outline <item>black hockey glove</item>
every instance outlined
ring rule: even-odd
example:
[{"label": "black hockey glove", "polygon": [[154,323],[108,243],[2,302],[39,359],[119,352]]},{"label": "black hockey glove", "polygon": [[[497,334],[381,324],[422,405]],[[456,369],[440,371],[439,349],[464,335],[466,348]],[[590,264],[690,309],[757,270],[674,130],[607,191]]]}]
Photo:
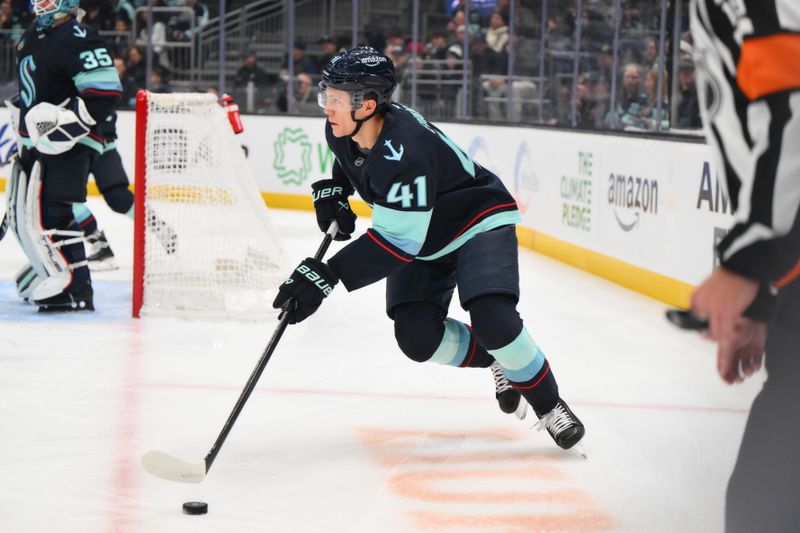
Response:
[{"label": "black hockey glove", "polygon": [[344,187],[337,181],[330,179],[318,181],[312,184],[312,198],[316,212],[318,224],[322,232],[326,232],[334,219],[337,223],[339,228],[334,240],[341,241],[349,240],[355,228],[356,215],[352,210]]},{"label": "black hockey glove", "polygon": [[[288,312],[290,316],[289,323],[293,324],[301,322],[317,310],[326,296],[330,293],[338,282],[338,277],[326,263],[313,258],[307,258],[301,262],[289,278],[280,286],[278,294],[273,303],[273,308],[284,308],[284,312]],[[283,307],[289,302],[287,309]]]}]

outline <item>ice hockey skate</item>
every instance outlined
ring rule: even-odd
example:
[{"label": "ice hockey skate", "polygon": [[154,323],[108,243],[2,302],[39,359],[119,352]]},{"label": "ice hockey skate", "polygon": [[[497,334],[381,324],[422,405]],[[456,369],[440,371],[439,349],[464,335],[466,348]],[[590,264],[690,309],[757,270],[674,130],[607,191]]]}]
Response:
[{"label": "ice hockey skate", "polygon": [[107,240],[103,231],[97,231],[86,237],[86,241],[90,246],[90,250],[87,259],[89,267],[92,271],[106,271],[115,270],[119,268],[116,263],[114,254]]},{"label": "ice hockey skate", "polygon": [[495,394],[499,407],[504,413],[513,414],[520,420],[524,419],[527,413],[527,402],[523,401],[519,392],[513,389],[504,372],[499,363],[496,360],[490,367],[494,379],[496,392]]},{"label": "ice hockey skate", "polygon": [[[546,429],[557,445],[563,449],[568,450],[580,442],[585,433],[585,429],[582,423],[574,414],[563,399],[559,398],[558,402],[554,408],[548,412],[540,416],[538,422],[534,427],[538,430]],[[582,450],[580,454],[585,456]]]},{"label": "ice hockey skate", "polygon": [[90,282],[85,287],[75,292],[65,291],[54,296],[39,300],[34,300],[34,303],[39,306],[39,312],[65,312],[88,311],[94,311],[93,300],[93,290]]}]

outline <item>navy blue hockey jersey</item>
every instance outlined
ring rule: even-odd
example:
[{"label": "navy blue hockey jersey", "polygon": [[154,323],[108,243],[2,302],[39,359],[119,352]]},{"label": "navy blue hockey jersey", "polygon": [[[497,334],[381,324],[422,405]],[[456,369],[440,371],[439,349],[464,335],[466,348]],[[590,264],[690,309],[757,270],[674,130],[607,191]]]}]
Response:
[{"label": "navy blue hockey jersey", "polygon": [[416,111],[393,102],[385,112],[385,121],[377,142],[369,153],[364,154],[350,137],[334,137],[330,124],[326,123],[327,141],[336,158],[332,177],[352,193],[354,189],[373,209],[372,226],[366,233],[339,251],[329,262],[348,290],[354,290],[381,279],[414,260],[432,261],[457,249],[475,235],[502,226],[519,223],[520,217],[516,202],[497,176],[475,162],[450,139]]},{"label": "navy blue hockey jersey", "polygon": [[43,101],[58,105],[78,95],[83,99],[90,114],[99,123],[90,133],[78,142],[102,152],[104,142],[99,127],[110,113],[116,109],[121,93],[122,87],[109,50],[105,42],[93,28],[79,24],[72,16],[50,28],[38,29],[35,22],[28,27],[17,45],[17,63],[21,111],[20,116],[19,134],[24,145],[32,147],[27,133],[24,118],[30,108]]}]

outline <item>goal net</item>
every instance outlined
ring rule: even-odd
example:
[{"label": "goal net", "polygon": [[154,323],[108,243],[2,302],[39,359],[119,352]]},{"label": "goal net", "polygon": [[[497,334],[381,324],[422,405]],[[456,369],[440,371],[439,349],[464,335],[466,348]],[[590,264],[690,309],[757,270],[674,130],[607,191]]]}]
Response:
[{"label": "goal net", "polygon": [[225,112],[212,94],[155,94],[141,91],[137,99],[137,116],[133,315],[165,315],[189,317],[254,319],[274,315],[271,304],[279,284],[287,274],[287,262],[267,209]]}]

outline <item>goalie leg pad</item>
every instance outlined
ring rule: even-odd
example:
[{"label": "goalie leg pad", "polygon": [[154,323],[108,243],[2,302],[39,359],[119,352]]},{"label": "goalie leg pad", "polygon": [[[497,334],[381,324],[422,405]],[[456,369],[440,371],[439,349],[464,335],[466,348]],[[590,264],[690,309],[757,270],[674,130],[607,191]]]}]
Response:
[{"label": "goalie leg pad", "polygon": [[18,296],[24,300],[28,301],[31,297],[32,293],[42,280],[37,274],[32,265],[29,263],[19,270],[15,276],[15,283]]},{"label": "goalie leg pad", "polygon": [[19,230],[20,226],[19,221],[25,221],[24,211],[26,203],[27,185],[28,178],[20,160],[14,162],[6,191],[7,219],[9,228],[14,234],[23,249],[26,249]]},{"label": "goalie leg pad", "polygon": [[34,301],[54,296],[64,291],[79,289],[89,283],[89,274],[83,244],[83,233],[74,221],[71,204],[42,198],[43,188],[41,177],[42,165],[37,161],[34,165],[29,182],[24,212],[24,230],[19,232],[24,236],[24,250],[41,281],[30,295]]}]

